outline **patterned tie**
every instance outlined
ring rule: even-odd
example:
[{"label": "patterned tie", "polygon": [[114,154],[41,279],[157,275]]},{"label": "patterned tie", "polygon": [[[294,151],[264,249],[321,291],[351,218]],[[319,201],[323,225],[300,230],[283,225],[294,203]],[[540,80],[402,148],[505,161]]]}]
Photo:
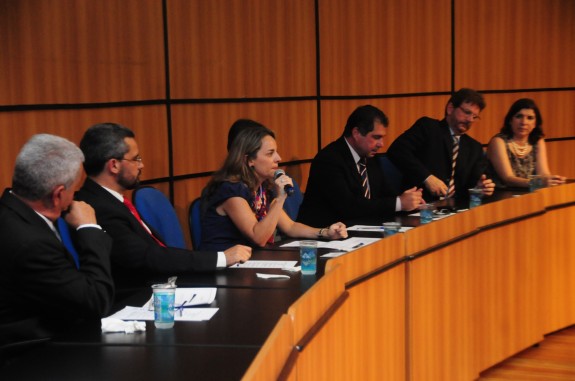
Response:
[{"label": "patterned tie", "polygon": [[124,197],[124,203],[129,210],[142,226],[159,245],[163,247],[166,247],[164,243],[161,242],[158,238],[154,236],[147,226],[145,225],[136,209],[132,203],[127,199],[129,198]]},{"label": "patterned tie", "polygon": [[449,197],[453,197],[455,193],[455,186],[454,181],[456,162],[458,156],[459,146],[459,136],[454,135],[453,138],[452,160],[452,167],[451,176],[449,181],[448,192],[447,196]]},{"label": "patterned tie", "polygon": [[358,162],[359,168],[359,172],[361,177],[362,183],[363,192],[364,196],[366,199],[370,199],[370,190],[368,184],[367,172],[366,163],[366,158],[361,158]]}]

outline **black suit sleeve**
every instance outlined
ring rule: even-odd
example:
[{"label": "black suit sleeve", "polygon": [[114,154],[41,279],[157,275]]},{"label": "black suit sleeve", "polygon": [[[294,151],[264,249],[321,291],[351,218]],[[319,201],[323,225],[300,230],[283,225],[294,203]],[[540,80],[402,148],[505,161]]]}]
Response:
[{"label": "black suit sleeve", "polygon": [[433,144],[437,144],[437,138],[429,134],[433,120],[428,118],[421,118],[409,129],[403,133],[392,143],[387,151],[387,154],[392,162],[399,168],[403,175],[406,188],[413,186],[422,186],[424,181],[432,174],[428,167],[428,163],[424,163],[421,159],[427,146]]},{"label": "black suit sleeve", "polygon": [[25,310],[36,309],[39,315],[49,314],[51,319],[69,319],[75,317],[104,317],[109,311],[113,301],[114,289],[110,267],[111,239],[102,230],[95,228],[86,228],[80,230],[78,250],[80,261],[80,270],[77,269],[61,244],[50,231],[41,235],[35,234],[36,239],[27,241],[14,251],[15,270],[18,275],[19,303],[25,303],[20,308]]},{"label": "black suit sleeve", "polygon": [[131,269],[142,272],[172,275],[199,271],[216,270],[217,252],[194,252],[187,250],[170,247],[161,247],[141,226],[134,226],[136,220],[132,221],[124,215],[117,213],[110,209],[100,209],[96,209],[98,221],[112,237],[114,242],[113,248],[112,263],[126,269]]},{"label": "black suit sleeve", "polygon": [[92,180],[87,178],[81,190],[76,193],[76,198],[86,202],[94,208],[98,222],[113,239],[113,243],[111,260],[113,268],[113,273],[117,288],[137,287],[146,285],[151,278],[158,275],[167,276],[190,273],[200,271],[212,271],[216,269],[218,253],[213,251],[208,252],[192,251],[169,247],[161,247],[140,224],[123,203],[106,190]]}]

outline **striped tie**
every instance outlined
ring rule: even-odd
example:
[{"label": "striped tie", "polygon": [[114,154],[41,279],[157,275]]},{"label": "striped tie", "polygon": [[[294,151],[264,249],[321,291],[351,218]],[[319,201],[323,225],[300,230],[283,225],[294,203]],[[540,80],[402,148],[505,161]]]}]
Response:
[{"label": "striped tie", "polygon": [[452,160],[452,167],[451,176],[449,181],[448,192],[447,196],[449,197],[453,197],[455,193],[455,186],[454,181],[456,162],[458,156],[459,146],[459,138],[461,137],[453,135],[453,139]]},{"label": "striped tie", "polygon": [[366,164],[366,160],[365,158],[361,158],[358,162],[359,168],[359,172],[361,177],[362,183],[363,192],[364,196],[366,199],[370,199],[370,190],[368,184],[367,171]]}]

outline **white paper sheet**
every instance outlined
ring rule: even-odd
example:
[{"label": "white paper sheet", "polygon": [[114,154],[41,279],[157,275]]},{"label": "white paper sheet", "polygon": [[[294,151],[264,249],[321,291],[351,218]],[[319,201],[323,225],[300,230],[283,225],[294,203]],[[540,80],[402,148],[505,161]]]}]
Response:
[{"label": "white paper sheet", "polygon": [[[349,231],[358,231],[377,232],[384,232],[385,230],[383,226],[367,225],[355,225],[346,229]],[[402,226],[399,230],[400,233],[403,233],[413,228],[414,227],[409,227]]]},{"label": "white paper sheet", "polygon": [[[336,250],[345,251],[350,251],[355,250],[380,240],[381,238],[352,237],[345,240],[340,241],[336,240],[327,242],[318,241],[318,248],[328,248]],[[300,247],[300,241],[295,241],[282,245],[281,247]]]},{"label": "white paper sheet", "polygon": [[[174,306],[179,307],[183,305],[186,306],[192,306],[199,305],[208,304],[212,303],[215,299],[217,291],[217,288],[177,288],[176,290],[175,301]],[[143,307],[149,309],[147,310],[153,311],[153,295]]]},{"label": "white paper sheet", "polygon": [[256,273],[256,275],[258,278],[267,279],[290,279],[290,276],[286,275],[276,274],[270,274]]},{"label": "white paper sheet", "polygon": [[278,269],[294,267],[298,261],[279,261],[257,260],[249,260],[242,264],[237,264],[230,267],[231,268],[278,268]]},{"label": "white paper sheet", "polygon": [[[175,321],[205,321],[211,319],[220,308],[201,308],[195,307],[193,308],[187,308],[177,309],[174,314]],[[123,320],[143,320],[154,321],[154,311],[150,311],[147,307],[136,307],[128,306],[123,309],[108,317]]]}]

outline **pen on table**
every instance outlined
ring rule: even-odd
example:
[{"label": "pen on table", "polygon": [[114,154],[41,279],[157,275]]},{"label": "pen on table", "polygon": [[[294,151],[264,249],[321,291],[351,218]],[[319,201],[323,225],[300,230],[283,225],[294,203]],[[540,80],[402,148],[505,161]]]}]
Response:
[{"label": "pen on table", "polygon": [[178,308],[181,317],[183,314],[183,309],[188,306],[186,306],[186,303],[191,303],[194,299],[196,296],[196,294],[192,294],[191,298],[188,300],[183,302]]},{"label": "pen on table", "polygon": [[384,227],[372,226],[374,227],[359,227],[355,229],[360,230],[375,230],[379,229],[380,230],[384,230]]},{"label": "pen on table", "polygon": [[360,243],[356,244],[356,245],[351,248],[354,249],[355,249],[360,247],[364,245],[364,243]]},{"label": "pen on table", "polygon": [[178,308],[177,306],[177,311],[179,311],[179,315],[182,316],[183,314],[183,309],[186,303],[186,301],[184,301]]}]

